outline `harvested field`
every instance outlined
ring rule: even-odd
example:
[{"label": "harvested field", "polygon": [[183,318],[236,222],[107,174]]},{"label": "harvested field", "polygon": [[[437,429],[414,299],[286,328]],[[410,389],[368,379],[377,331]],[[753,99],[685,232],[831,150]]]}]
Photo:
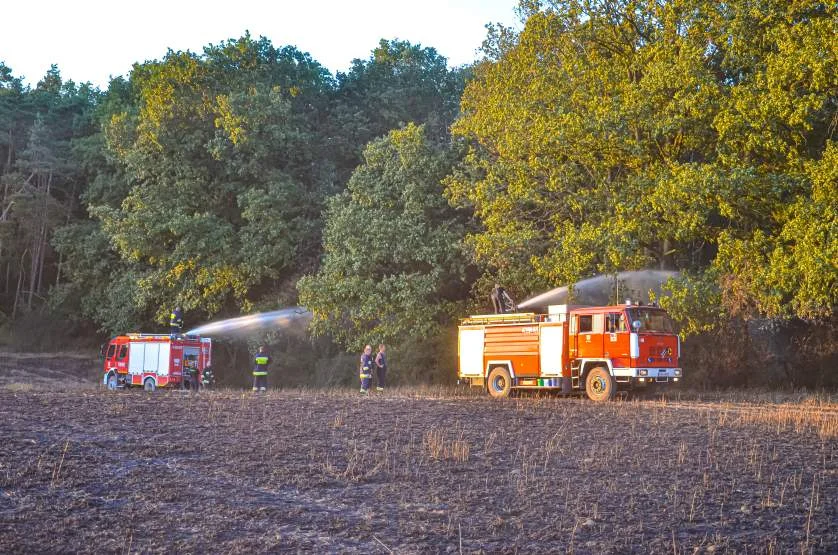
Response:
[{"label": "harvested field", "polygon": [[836,552],[838,548],[838,405],[827,402],[786,404],[711,402],[622,401],[600,404],[578,399],[526,397],[498,401],[452,390],[405,390],[363,399],[346,392],[273,392],[262,396],[226,391],[193,393],[20,390],[0,390],[0,552],[249,552],[305,551],[328,552],[570,552],[585,553]]}]

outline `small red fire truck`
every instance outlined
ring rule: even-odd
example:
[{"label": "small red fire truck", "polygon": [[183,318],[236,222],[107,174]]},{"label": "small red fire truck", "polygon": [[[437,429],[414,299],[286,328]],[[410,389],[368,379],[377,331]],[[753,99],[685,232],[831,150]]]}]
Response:
[{"label": "small red fire truck", "polygon": [[126,388],[132,386],[142,387],[149,392],[159,387],[197,388],[201,382],[203,372],[211,366],[211,339],[187,335],[129,334],[112,338],[103,349],[105,359],[103,384],[109,389]]},{"label": "small red fire truck", "polygon": [[669,315],[661,308],[634,304],[627,300],[626,305],[590,307],[549,306],[547,314],[525,313],[478,315],[464,319],[459,327],[458,356],[460,381],[484,388],[494,397],[505,397],[514,389],[554,389],[566,394],[583,390],[591,400],[612,400],[618,388],[638,388],[656,384],[668,384],[679,380],[682,372],[679,366],[680,341]]}]

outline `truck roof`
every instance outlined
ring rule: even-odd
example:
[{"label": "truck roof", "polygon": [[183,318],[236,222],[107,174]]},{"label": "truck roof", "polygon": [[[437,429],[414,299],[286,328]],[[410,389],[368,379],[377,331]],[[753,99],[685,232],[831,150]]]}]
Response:
[{"label": "truck roof", "polygon": [[[521,312],[521,313],[484,314],[472,315],[461,320],[461,325],[505,324],[536,323],[546,321],[546,317],[550,316],[550,313]],[[628,308],[640,308],[658,310],[664,310],[660,307],[651,305],[625,304],[598,306],[574,305],[561,305],[567,309],[558,312],[565,314],[594,314],[620,312]]]},{"label": "truck roof", "polygon": [[135,333],[126,333],[126,334],[114,336],[111,340],[121,340],[144,341],[152,342],[161,341],[202,341],[209,338],[203,338],[197,335],[185,335],[179,336],[173,339],[170,334],[157,334]]}]

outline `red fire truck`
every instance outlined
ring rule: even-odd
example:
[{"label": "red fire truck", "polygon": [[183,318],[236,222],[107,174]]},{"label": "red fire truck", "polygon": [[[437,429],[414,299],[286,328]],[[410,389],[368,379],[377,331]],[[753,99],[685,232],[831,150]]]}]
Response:
[{"label": "red fire truck", "polygon": [[584,391],[591,400],[612,400],[618,388],[626,389],[678,382],[682,373],[679,365],[680,341],[669,315],[661,308],[634,304],[627,300],[626,305],[595,307],[549,306],[547,314],[523,313],[477,315],[464,319],[459,327],[459,381],[486,388],[492,397],[506,397],[515,389],[554,389],[566,394]]},{"label": "red fire truck", "polygon": [[110,389],[125,388],[133,386],[142,387],[149,392],[159,387],[197,388],[201,382],[203,372],[211,366],[211,339],[194,336],[174,336],[154,334],[129,334],[112,338],[103,349],[105,359],[103,384]]}]

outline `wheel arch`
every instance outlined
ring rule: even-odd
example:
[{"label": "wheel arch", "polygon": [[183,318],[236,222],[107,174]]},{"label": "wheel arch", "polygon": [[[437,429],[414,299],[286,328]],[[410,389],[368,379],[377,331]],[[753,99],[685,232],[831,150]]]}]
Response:
[{"label": "wheel arch", "polygon": [[515,378],[515,374],[512,362],[511,360],[490,360],[486,362],[486,367],[484,371],[484,376],[487,377],[493,368],[498,367],[505,367],[509,373],[511,378]]},{"label": "wheel arch", "polygon": [[581,383],[584,383],[588,373],[594,368],[599,367],[605,367],[609,374],[613,377],[614,375],[613,365],[609,359],[583,359],[581,363],[580,378]]}]

